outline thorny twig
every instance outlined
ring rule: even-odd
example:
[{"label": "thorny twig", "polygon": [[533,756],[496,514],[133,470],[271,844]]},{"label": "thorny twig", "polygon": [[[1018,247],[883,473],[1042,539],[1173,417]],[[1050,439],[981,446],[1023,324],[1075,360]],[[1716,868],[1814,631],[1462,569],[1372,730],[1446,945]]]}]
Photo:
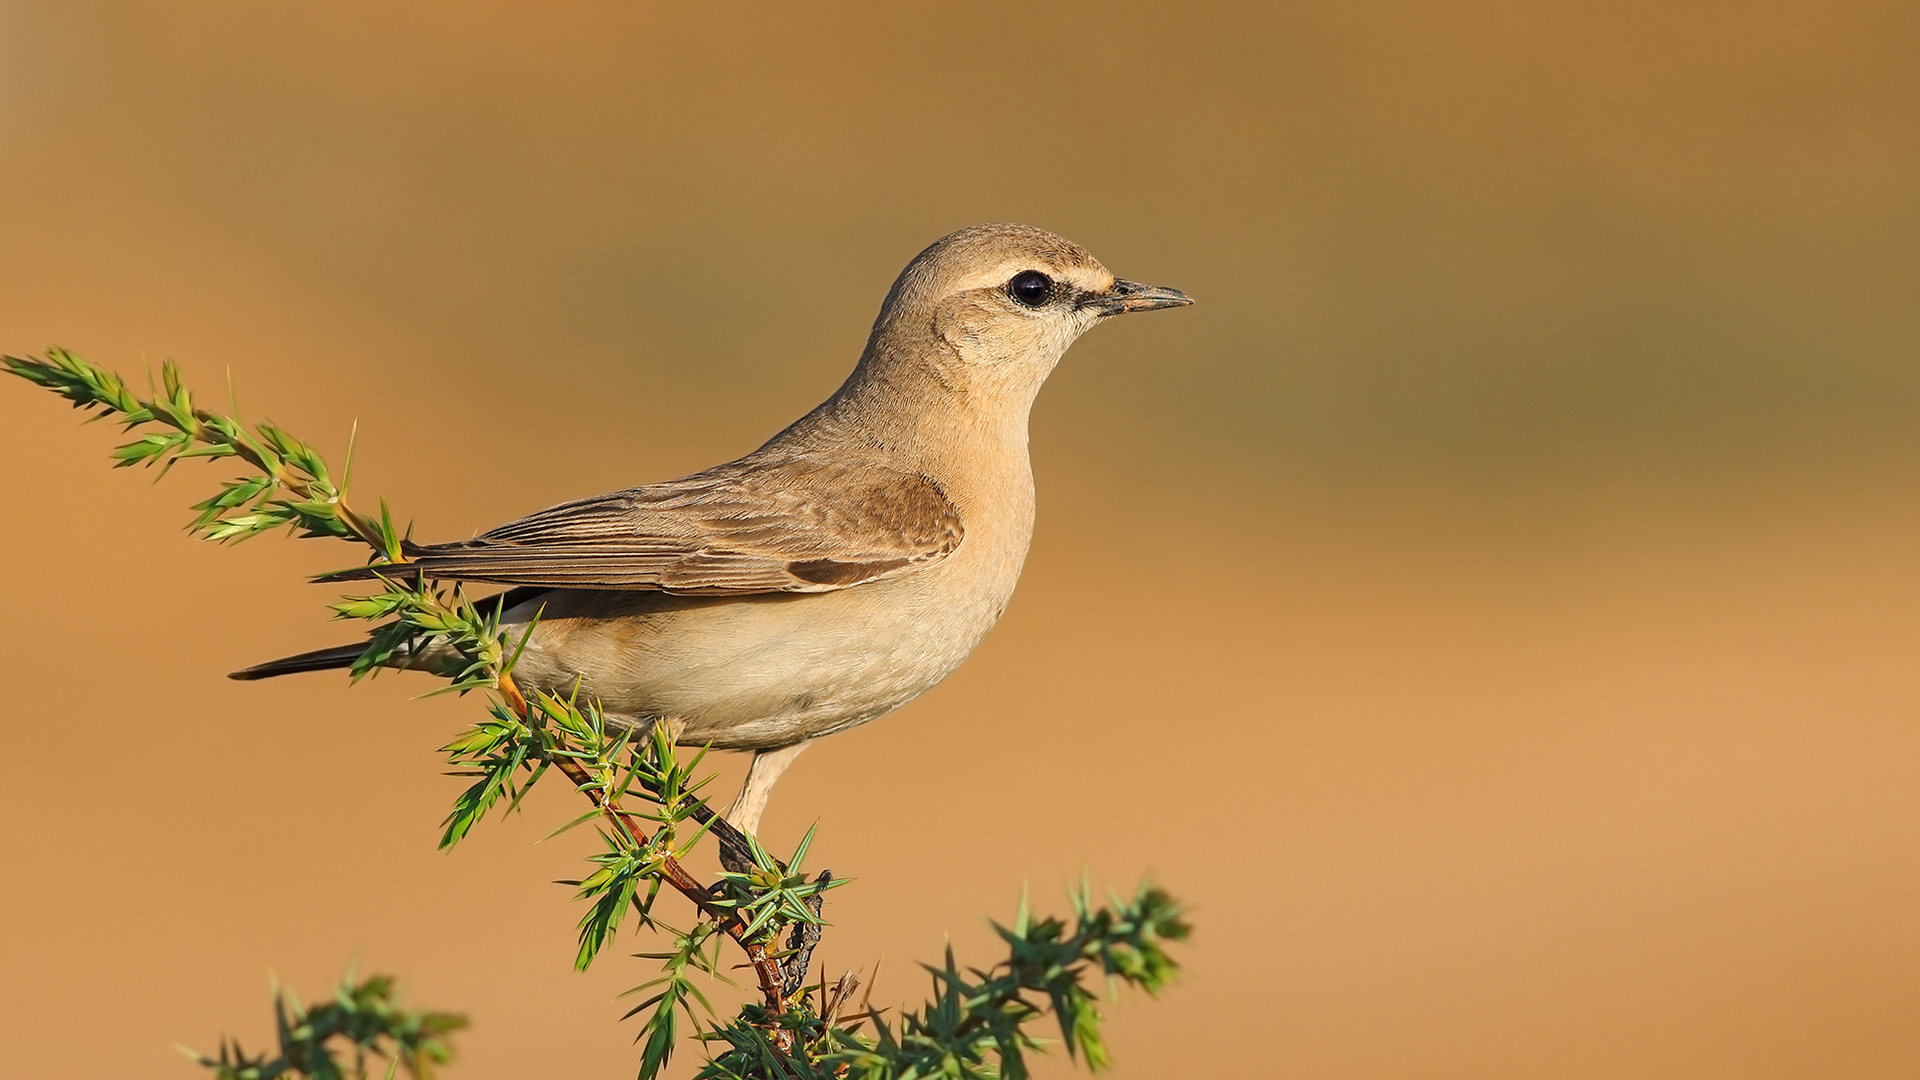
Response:
[{"label": "thorny twig", "polygon": [[[749,940],[744,936],[745,924],[738,913],[714,905],[714,891],[699,881],[671,853],[662,857],[662,876],[709,917],[747,954],[770,1014],[783,1012],[788,995],[788,977],[779,961],[772,957],[763,944]],[[649,839],[645,829],[615,803],[581,763],[570,758],[556,757],[553,763],[636,847],[644,847]],[[502,672],[497,685],[508,706],[523,722],[531,719],[532,709],[510,674]]]}]

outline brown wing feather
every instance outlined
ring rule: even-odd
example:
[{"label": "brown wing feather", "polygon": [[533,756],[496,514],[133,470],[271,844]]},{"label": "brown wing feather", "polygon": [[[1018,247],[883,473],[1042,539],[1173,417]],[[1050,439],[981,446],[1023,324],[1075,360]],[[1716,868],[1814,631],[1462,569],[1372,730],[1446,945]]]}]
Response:
[{"label": "brown wing feather", "polygon": [[[964,533],[959,515],[938,485],[923,475],[882,467],[826,464],[803,457],[775,463],[747,459],[683,479],[562,504],[496,528],[472,540],[421,547],[411,552],[412,565],[429,578],[550,587],[663,591],[687,596],[832,591],[937,560],[957,548]],[[372,576],[373,567],[329,576],[329,580]]]}]

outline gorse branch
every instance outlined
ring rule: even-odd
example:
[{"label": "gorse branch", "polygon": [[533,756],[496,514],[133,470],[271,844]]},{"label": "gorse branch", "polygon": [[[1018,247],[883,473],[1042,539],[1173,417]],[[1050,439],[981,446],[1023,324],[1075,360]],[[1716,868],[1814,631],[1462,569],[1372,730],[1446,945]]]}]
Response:
[{"label": "gorse branch", "polygon": [[[470,600],[459,586],[438,586],[407,566],[409,548],[383,501],[377,520],[352,511],[321,454],[270,421],[253,425],[198,407],[171,360],[144,397],[117,375],[55,348],[43,358],[0,357],[5,369],[139,435],[111,453],[116,465],[172,466],[187,458],[228,459],[248,467],[192,510],[191,531],[209,540],[238,541],[283,527],[303,536],[350,539],[369,547],[380,590],[330,605],[335,617],[373,623],[365,651],[349,669],[354,680],[389,666],[429,671],[449,680],[443,691],[488,691],[494,699],[486,716],[441,749],[467,781],[443,823],[441,847],[453,847],[494,809],[511,812],[550,771],[562,773],[591,806],[554,833],[592,823],[602,842],[585,876],[570,883],[587,909],[579,921],[575,967],[586,969],[629,924],[670,936],[670,950],[637,955],[662,962],[662,974],[628,992],[648,995],[627,1016],[642,1016],[640,1079],[653,1080],[686,1032],[721,1048],[700,1076],[900,1079],[1026,1077],[1025,1052],[1041,1045],[1026,1027],[1049,1012],[1057,1019],[1068,1053],[1100,1069],[1107,1057],[1090,980],[1100,977],[1157,992],[1176,970],[1164,946],[1189,932],[1170,896],[1155,887],[1097,908],[1084,889],[1073,897],[1075,923],[1028,919],[1024,901],[1012,928],[997,926],[1009,958],[987,972],[933,966],[934,1000],[891,1025],[871,1011],[843,1018],[840,1009],[859,981],[849,972],[834,989],[806,984],[811,955],[822,934],[824,894],[845,883],[826,870],[809,879],[802,867],[816,834],[811,829],[784,863],[725,822],[700,798],[702,752],[682,763],[671,724],[611,725],[595,701],[520,691],[511,671],[534,626],[512,641],[500,626],[502,603]],[[213,1057],[194,1055],[222,1080],[365,1077],[369,1055],[423,1078],[452,1055],[442,1036],[465,1025],[457,1015],[403,1011],[393,1004],[390,979],[344,983],[332,1002],[308,1010],[276,991],[280,1052],[251,1056],[229,1041]],[[731,1021],[720,1023],[693,977],[722,978],[720,948],[727,939],[743,951],[761,994]],[[733,867],[708,884],[688,872],[683,861],[709,836],[717,838]],[[664,886],[693,903],[694,922],[677,930],[653,915]],[[335,1050],[352,1050],[351,1075]]]},{"label": "gorse branch", "polygon": [[[958,1080],[1022,1079],[1029,1075],[1024,1053],[1043,1044],[1025,1028],[1050,1012],[1057,1018],[1067,1049],[1097,1071],[1108,1063],[1090,978],[1104,975],[1154,994],[1169,984],[1177,967],[1164,948],[1191,933],[1172,897],[1157,887],[1143,886],[1130,901],[1114,898],[1109,906],[1095,907],[1084,889],[1072,897],[1076,920],[1070,932],[1060,919],[1030,920],[1024,897],[1013,927],[994,925],[1009,950],[1007,959],[989,971],[960,970],[949,948],[943,967],[925,966],[933,981],[934,999],[892,1024],[869,1013],[874,1037],[864,1037],[853,1028],[822,1021],[816,1012],[801,1010],[769,1019],[750,1006],[737,1021],[706,1036],[727,1046],[699,1075],[704,1080],[742,1080],[772,1075],[805,1079],[913,1080],[936,1077]],[[786,1056],[766,1035],[775,1026],[791,1031],[805,1052]]]},{"label": "gorse branch", "polygon": [[[342,486],[337,486],[320,452],[268,420],[249,427],[237,418],[198,408],[172,360],[161,363],[161,385],[144,398],[130,390],[123,379],[64,350],[50,349],[46,358],[0,357],[9,372],[55,391],[81,409],[114,419],[128,431],[158,428],[113,450],[116,466],[160,464],[164,471],[186,458],[233,458],[253,467],[257,474],[225,481],[217,495],[195,505],[190,530],[211,541],[240,541],[285,526],[304,536],[355,539],[371,547],[375,563],[404,565],[404,542],[384,504],[378,521],[350,509]],[[418,656],[434,656],[431,670],[452,680],[449,689],[462,692],[492,685],[504,667],[496,612],[481,614],[457,587],[442,590],[397,570],[377,595],[345,599],[331,607],[338,617],[371,621],[392,620],[373,632],[368,648],[349,670],[356,679],[392,662]]]},{"label": "gorse branch", "polygon": [[123,379],[62,349],[49,349],[46,358],[0,357],[9,372],[57,392],[77,408],[113,417],[128,431],[158,428],[116,448],[111,455],[118,467],[161,464],[164,470],[183,459],[235,457],[253,466],[261,474],[225,483],[220,493],[194,506],[198,513],[190,527],[205,538],[218,541],[241,540],[287,525],[308,535],[357,538],[397,559],[400,545],[389,526],[384,532],[348,509],[318,452],[267,420],[250,429],[237,419],[197,408],[173,361],[162,362],[160,388],[150,388],[151,397],[142,397],[130,390]]}]

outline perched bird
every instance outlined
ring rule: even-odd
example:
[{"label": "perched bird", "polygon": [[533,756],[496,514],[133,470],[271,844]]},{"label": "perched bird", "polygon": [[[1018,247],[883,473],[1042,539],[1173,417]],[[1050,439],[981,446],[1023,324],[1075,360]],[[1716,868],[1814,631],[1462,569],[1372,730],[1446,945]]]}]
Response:
[{"label": "perched bird", "polygon": [[[811,740],[873,720],[927,691],[960,664],[999,618],[1014,588],[1034,529],[1034,486],[1028,454],[1028,413],[1042,383],[1077,337],[1110,315],[1190,304],[1183,292],[1117,279],[1083,249],[1051,233],[1015,223],[962,228],[914,257],[894,283],[853,374],[830,398],[757,450],[737,460],[679,479],[561,504],[467,540],[413,548],[412,565],[427,578],[514,586],[497,600],[510,641],[536,623],[513,674],[524,688],[596,699],[610,720],[641,726],[665,720],[681,725],[680,743],[756,751],[745,785],[726,817],[738,829],[754,832],[774,782]],[[275,660],[233,674],[239,680],[349,666],[366,646],[356,644]],[[431,670],[439,659],[430,648],[391,663]],[[327,576],[331,581],[373,576],[371,567]]]}]

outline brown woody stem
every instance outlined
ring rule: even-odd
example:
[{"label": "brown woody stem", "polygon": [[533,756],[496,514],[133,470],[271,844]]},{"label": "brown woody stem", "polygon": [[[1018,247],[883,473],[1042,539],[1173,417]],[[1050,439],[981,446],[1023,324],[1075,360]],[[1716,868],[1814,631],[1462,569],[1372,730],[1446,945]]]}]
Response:
[{"label": "brown woody stem", "polygon": [[[744,939],[745,924],[736,913],[714,905],[712,891],[697,880],[669,853],[662,859],[662,873],[667,882],[715,921],[716,925],[742,948],[754,970],[769,1013],[775,1016],[784,1011],[786,977],[778,960],[770,955],[765,945]],[[646,846],[648,838],[644,829],[612,801],[604,787],[598,784],[585,765],[573,758],[555,757],[551,762],[590,798],[591,802],[636,847]],[[530,719],[531,707],[508,673],[499,676],[498,687],[507,704],[524,723]],[[777,1042],[791,1034],[776,1030],[774,1035]]]}]

